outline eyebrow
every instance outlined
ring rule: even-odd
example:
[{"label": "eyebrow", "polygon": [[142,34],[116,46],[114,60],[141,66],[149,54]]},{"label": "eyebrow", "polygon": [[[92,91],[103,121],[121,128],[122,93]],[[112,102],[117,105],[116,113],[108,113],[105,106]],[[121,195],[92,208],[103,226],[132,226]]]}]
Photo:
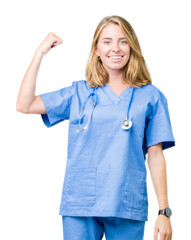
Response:
[{"label": "eyebrow", "polygon": [[[104,38],[102,38],[102,40],[106,39],[110,39],[111,40],[113,38],[106,37]],[[119,40],[126,39],[125,37],[121,37],[123,38],[119,38]]]}]

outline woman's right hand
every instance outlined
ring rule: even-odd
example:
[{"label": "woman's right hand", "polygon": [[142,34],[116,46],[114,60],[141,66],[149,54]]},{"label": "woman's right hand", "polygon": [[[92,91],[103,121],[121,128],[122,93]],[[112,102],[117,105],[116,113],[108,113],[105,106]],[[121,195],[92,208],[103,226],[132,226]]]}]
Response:
[{"label": "woman's right hand", "polygon": [[37,49],[36,52],[41,54],[43,56],[52,48],[62,43],[63,41],[62,39],[52,32],[50,32],[43,41]]}]

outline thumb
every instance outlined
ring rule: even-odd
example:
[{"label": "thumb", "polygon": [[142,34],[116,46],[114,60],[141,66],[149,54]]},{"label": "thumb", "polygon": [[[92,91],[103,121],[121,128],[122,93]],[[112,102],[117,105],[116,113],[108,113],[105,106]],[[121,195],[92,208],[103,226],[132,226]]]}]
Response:
[{"label": "thumb", "polygon": [[55,40],[52,44],[51,48],[52,48],[62,43],[64,41],[62,40]]}]

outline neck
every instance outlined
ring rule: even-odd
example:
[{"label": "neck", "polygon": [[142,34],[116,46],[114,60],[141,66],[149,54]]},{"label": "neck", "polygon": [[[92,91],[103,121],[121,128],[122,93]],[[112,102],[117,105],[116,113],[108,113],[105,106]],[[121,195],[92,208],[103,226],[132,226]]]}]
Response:
[{"label": "neck", "polygon": [[116,84],[124,84],[123,76],[123,72],[119,71],[110,71],[109,74],[109,84],[115,85]]}]

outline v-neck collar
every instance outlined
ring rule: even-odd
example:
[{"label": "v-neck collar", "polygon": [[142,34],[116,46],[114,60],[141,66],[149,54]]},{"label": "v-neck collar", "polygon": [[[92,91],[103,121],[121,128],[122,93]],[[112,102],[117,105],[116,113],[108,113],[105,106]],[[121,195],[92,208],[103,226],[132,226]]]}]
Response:
[{"label": "v-neck collar", "polygon": [[108,83],[107,82],[103,88],[104,90],[109,96],[115,104],[118,104],[120,101],[121,100],[128,94],[130,93],[131,89],[131,87],[127,87],[120,93],[121,94],[117,96],[116,94],[112,89]]}]

